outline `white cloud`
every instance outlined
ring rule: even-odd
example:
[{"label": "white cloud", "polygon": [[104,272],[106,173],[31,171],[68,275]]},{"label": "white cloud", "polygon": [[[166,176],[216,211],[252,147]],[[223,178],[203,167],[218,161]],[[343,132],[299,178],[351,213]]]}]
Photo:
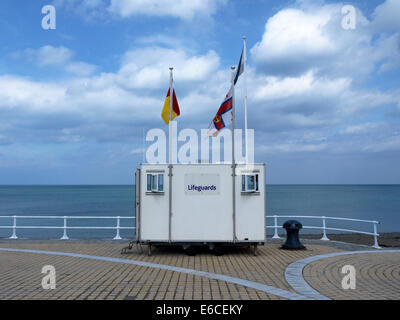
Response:
[{"label": "white cloud", "polygon": [[[283,9],[267,21],[262,40],[255,44],[251,50],[252,57],[259,68],[268,74],[285,76],[302,74],[313,69],[317,74],[338,76],[365,77],[375,71],[377,63],[389,60],[381,71],[385,71],[396,66],[400,55],[398,36],[388,35],[380,35],[377,41],[373,26],[376,21],[370,22],[358,8],[356,30],[343,30],[341,23],[343,17],[341,13],[342,4],[333,4],[320,6],[307,3],[306,7],[301,4],[296,8]],[[376,17],[389,17],[395,13],[381,12]],[[392,63],[393,59],[396,59],[396,64]]]},{"label": "white cloud", "polygon": [[86,7],[90,8],[94,8],[99,6],[104,2],[101,0],[84,0],[83,3]]},{"label": "white cloud", "polygon": [[[399,102],[400,93],[373,89],[362,89],[355,80],[357,76],[378,68],[381,62],[388,63],[392,53],[384,55],[384,49],[395,43],[395,38],[384,36],[372,44],[370,35],[361,30],[354,32],[340,33],[341,37],[334,37],[333,29],[336,21],[341,29],[340,22],[334,11],[335,6],[313,7],[305,9],[284,9],[268,21],[263,38],[252,50],[255,65],[248,65],[249,126],[256,129],[256,137],[262,137],[257,149],[275,153],[332,151],[353,152],[356,144],[359,150],[370,152],[378,149],[352,139],[363,139],[361,133],[373,129],[372,120],[362,121],[380,109]],[[203,52],[191,52],[176,42],[176,48],[164,48],[171,39],[161,36],[138,39],[135,44],[146,46],[125,52],[120,67],[113,72],[92,75],[95,67],[86,63],[72,60],[73,52],[65,48],[63,62],[57,63],[76,76],[52,83],[37,81],[19,77],[5,76],[0,77],[0,113],[7,113],[10,125],[22,132],[18,139],[41,139],[59,142],[74,143],[96,139],[100,141],[119,141],[137,136],[136,128],[162,125],[160,114],[169,82],[169,66],[175,67],[174,76],[182,116],[178,121],[195,126],[208,126],[229,86],[230,70],[221,67],[219,54],[213,51]],[[276,68],[283,67],[288,63],[296,71],[269,75],[265,63],[276,64]],[[386,142],[387,150],[397,145],[386,130],[378,139]],[[243,77],[237,87],[237,108],[239,116],[243,109],[241,88]],[[35,135],[37,128],[51,127],[42,135]],[[10,127],[3,128],[1,134],[8,138]],[[141,149],[131,146],[131,154],[138,154]],[[47,65],[56,65],[55,61],[46,61]],[[296,28],[296,23],[303,23],[303,28]],[[367,54],[371,54],[369,59],[365,60]],[[357,55],[350,59],[352,53]]]},{"label": "white cloud", "polygon": [[306,144],[299,141],[292,141],[294,142],[284,143],[277,143],[270,145],[265,145],[259,149],[262,149],[259,151],[264,151],[270,153],[282,152],[286,153],[309,152],[316,152],[324,150],[328,147],[328,143],[310,144]]},{"label": "white cloud", "polygon": [[96,66],[83,62],[72,62],[68,64],[67,64],[65,68],[66,71],[77,75],[83,76],[87,76],[92,74],[96,70]]},{"label": "white cloud", "polygon": [[177,48],[182,47],[182,39],[181,39],[177,37],[169,36],[161,34],[156,34],[158,35],[150,35],[136,38],[135,41],[138,45],[147,46],[162,46],[172,48]]},{"label": "white cloud", "polygon": [[333,97],[341,94],[345,90],[349,89],[351,85],[351,79],[347,78],[328,79],[324,78],[319,78],[315,76],[314,72],[310,71],[298,77],[287,77],[283,78],[270,76],[271,77],[260,77],[252,80],[255,89],[254,92],[254,99],[256,100],[267,101],[292,97],[297,97],[307,95],[315,95],[315,94]]},{"label": "white cloud", "polygon": [[[174,78],[177,85],[178,99],[186,120],[199,123],[199,114],[204,118],[200,120],[207,126],[220,102],[229,83],[229,71],[219,71],[219,56],[213,51],[201,55],[191,54],[181,49],[167,49],[159,47],[148,47],[127,52],[122,59],[120,69],[113,73],[102,73],[91,76],[92,66],[82,63],[68,62],[65,66],[66,70],[79,76],[51,82],[37,81],[31,79],[14,76],[0,76],[0,114],[6,114],[11,127],[4,129],[9,130],[23,126],[23,132],[35,132],[36,128],[48,128],[53,131],[44,135],[29,134],[30,139],[63,142],[75,142],[97,139],[120,140],[128,134],[126,124],[133,128],[150,122],[162,124],[160,114],[169,82],[169,70],[170,62],[175,67]],[[28,138],[21,130],[14,138],[23,140]],[[204,110],[209,110],[209,114],[205,114]]]},{"label": "white cloud", "polygon": [[280,11],[275,15],[267,20],[263,36],[261,41],[255,44],[251,51],[252,57],[259,67],[264,67],[267,73],[276,74],[296,74],[301,73],[312,67],[317,63],[325,63],[326,58],[333,56],[337,51],[337,43],[326,34],[325,30],[333,15],[333,11],[331,7],[322,7],[309,12],[299,9],[285,9]]},{"label": "white cloud", "polygon": [[62,65],[68,61],[73,57],[74,53],[73,51],[69,49],[62,46],[58,47],[55,47],[48,45],[35,49],[29,48],[21,52],[16,53],[13,57],[19,57],[24,58],[30,62],[32,62],[42,67],[43,66]]},{"label": "white cloud", "polygon": [[220,0],[189,0],[191,1],[183,0],[111,0],[111,4],[109,8],[110,11],[123,17],[127,17],[135,15],[167,16],[175,17],[186,20],[191,20],[196,15],[204,15],[208,16],[214,14],[219,4],[225,2]]},{"label": "white cloud", "polygon": [[53,2],[55,6],[71,6],[69,7],[75,6],[79,6],[87,8],[95,8],[103,5],[105,1],[101,0],[54,0]]},{"label": "white cloud", "polygon": [[340,131],[341,134],[359,134],[370,133],[375,131],[380,128],[384,125],[383,123],[369,122],[368,122],[360,124],[347,126],[344,130]]},{"label": "white cloud", "polygon": [[68,10],[82,17],[85,21],[90,21],[94,19],[101,19],[105,18],[107,10],[108,5],[106,4],[110,1],[102,0],[53,0],[53,5],[58,9]]},{"label": "white cloud", "polygon": [[324,29],[331,18],[332,14],[331,10],[320,10],[316,13],[308,13],[298,9],[286,9],[279,12],[268,20],[262,40],[255,45],[252,51],[256,59],[265,59],[269,58],[274,59],[280,58],[282,54],[292,54],[293,51],[302,56],[311,57],[323,54],[329,54],[335,51],[335,45],[333,41],[324,34]]},{"label": "white cloud", "polygon": [[25,60],[34,64],[39,67],[47,67],[51,66],[53,67],[64,68],[66,72],[74,74],[80,76],[87,76],[95,72],[96,66],[85,62],[79,61],[73,61],[72,58],[76,55],[74,51],[68,48],[62,46],[58,47],[55,47],[48,45],[35,49],[29,48],[19,52],[14,53],[12,56],[16,59]]},{"label": "white cloud", "polygon": [[387,31],[400,31],[400,0],[387,0],[375,9],[373,14],[374,20],[372,25],[376,32]]},{"label": "white cloud", "polygon": [[62,107],[58,102],[62,101],[65,96],[65,89],[56,84],[31,81],[31,80],[13,76],[0,76],[0,109],[18,109],[27,110],[33,112],[41,112],[45,110],[56,112]]},{"label": "white cloud", "polygon": [[[120,69],[113,73],[102,73],[98,75],[81,77],[54,84],[34,81],[17,77],[0,78],[1,102],[0,109],[11,108],[35,114],[35,119],[46,121],[47,114],[55,114],[62,118],[66,112],[82,122],[77,124],[77,128],[71,128],[69,122],[60,121],[59,129],[69,129],[56,133],[57,141],[70,142],[85,141],[89,138],[120,139],[121,135],[126,135],[124,123],[139,125],[145,122],[160,120],[160,112],[169,80],[168,67],[172,64],[175,68],[175,83],[179,87],[178,98],[186,123],[207,126],[229,85],[229,70],[220,70],[219,55],[212,51],[202,55],[190,53],[182,49],[168,49],[154,46],[128,51],[122,59]],[[274,146],[275,150],[285,152],[289,149],[296,151],[308,151],[325,150],[329,139],[321,130],[334,130],[335,126],[347,121],[361,110],[367,110],[398,101],[398,95],[387,92],[354,90],[351,78],[338,78],[322,77],[311,70],[299,76],[285,77],[267,76],[257,73],[257,69],[248,68],[249,87],[250,125],[256,128],[259,133],[273,131],[280,147]],[[293,147],[293,138],[299,135],[300,130],[310,132],[298,143],[300,147]],[[239,113],[241,111],[241,80],[237,92]],[[275,135],[285,131],[287,135],[283,138]],[[87,123],[96,123],[95,127]]]},{"label": "white cloud", "polygon": [[[58,83],[38,82],[18,77],[4,76],[0,76],[0,111],[5,110],[18,112],[22,117],[24,113],[31,114],[33,118],[45,115],[52,114],[59,116],[62,123],[62,115],[66,112],[75,116],[83,117],[91,121],[100,118],[111,122],[117,119],[125,119],[128,115],[137,120],[143,119],[154,111],[155,115],[159,113],[159,101],[151,96],[144,96],[127,91],[115,85],[106,86],[102,87],[93,85],[90,79],[82,80],[78,79],[63,83]],[[145,108],[146,113],[142,112]]]},{"label": "white cloud", "polygon": [[380,52],[380,56],[382,60],[382,64],[379,69],[379,72],[383,72],[391,70],[400,67],[400,31],[387,37],[382,38],[378,40],[379,47],[383,49]]},{"label": "white cloud", "polygon": [[349,117],[353,114],[358,112],[361,113],[366,113],[380,107],[384,106],[393,105],[399,101],[400,97],[400,93],[397,91],[381,91],[374,89],[364,89],[366,90],[359,89],[358,91],[352,88],[351,90],[346,91],[342,93],[342,101],[340,107],[340,111],[344,116]]},{"label": "white cloud", "polygon": [[169,49],[158,47],[148,47],[127,52],[124,57],[122,66],[118,73],[118,79],[121,84],[129,88],[153,88],[164,87],[168,85],[169,73],[169,67],[175,67],[174,78],[177,82],[188,82],[205,81],[212,73],[216,71],[219,66],[219,57],[213,50],[204,55],[190,56],[182,49]]},{"label": "white cloud", "polygon": [[69,128],[65,128],[61,130],[61,134],[59,138],[59,141],[64,142],[74,142],[72,143],[80,142],[83,140],[81,136],[72,134],[73,130]]},{"label": "white cloud", "polygon": [[133,16],[145,15],[155,17],[172,17],[187,21],[191,21],[196,17],[209,17],[216,13],[219,7],[223,6],[228,0],[53,0],[53,4],[58,8],[64,8],[73,12],[81,16],[84,20],[101,19],[106,19],[113,15],[114,17],[129,18]]},{"label": "white cloud", "polygon": [[394,136],[385,137],[378,140],[380,141],[374,141],[371,143],[363,147],[363,151],[371,152],[375,152],[390,151],[400,150],[400,135],[392,135]]}]

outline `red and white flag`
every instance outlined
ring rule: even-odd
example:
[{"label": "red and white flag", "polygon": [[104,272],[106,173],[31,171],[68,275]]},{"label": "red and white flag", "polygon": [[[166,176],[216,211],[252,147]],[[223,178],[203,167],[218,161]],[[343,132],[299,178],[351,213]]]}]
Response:
[{"label": "red and white flag", "polygon": [[233,114],[232,113],[232,107],[233,103],[232,98],[232,87],[231,87],[219,109],[216,115],[210,125],[207,134],[210,136],[217,136],[220,130],[221,130],[231,123],[232,123]]}]

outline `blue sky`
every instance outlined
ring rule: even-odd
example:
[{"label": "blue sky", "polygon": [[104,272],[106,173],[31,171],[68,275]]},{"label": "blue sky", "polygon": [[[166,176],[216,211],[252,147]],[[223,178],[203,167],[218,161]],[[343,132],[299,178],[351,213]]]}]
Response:
[{"label": "blue sky", "polygon": [[[400,0],[345,1],[201,0],[48,0],[44,1],[2,0],[0,6],[0,184],[133,184],[134,170],[142,160],[143,135],[150,128],[164,127],[160,114],[169,82],[168,66],[175,66],[175,85],[182,114],[178,121],[179,128],[207,128],[229,86],[230,66],[237,64],[242,47],[241,36],[247,35],[248,64],[249,127],[255,129],[256,161],[267,163],[269,183],[354,183],[400,183]],[[55,5],[57,26],[55,30],[42,30],[42,6]],[[341,27],[343,5],[353,5],[356,9],[356,30],[346,30]],[[237,127],[243,124],[243,80],[239,80],[237,88]]]}]

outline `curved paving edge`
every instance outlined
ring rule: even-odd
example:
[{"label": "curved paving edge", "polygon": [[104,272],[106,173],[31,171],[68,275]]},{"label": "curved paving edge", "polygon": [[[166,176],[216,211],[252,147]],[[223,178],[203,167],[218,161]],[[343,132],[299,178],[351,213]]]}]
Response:
[{"label": "curved paving edge", "polygon": [[307,283],[303,277],[303,270],[305,266],[312,262],[322,259],[333,257],[348,255],[352,255],[368,253],[400,253],[400,250],[396,249],[391,250],[371,250],[361,251],[339,252],[332,253],[314,256],[302,259],[294,262],[290,264],[285,270],[285,279],[294,290],[300,294],[305,296],[311,299],[318,300],[331,300],[331,299],[321,294],[313,288]]},{"label": "curved paving edge", "polygon": [[278,288],[255,282],[220,274],[212,273],[190,269],[159,264],[150,263],[141,261],[115,258],[99,256],[95,256],[83,254],[38,250],[20,249],[0,248],[0,252],[14,252],[40,254],[62,256],[72,257],[111,262],[135,265],[152,268],[156,268],[165,270],[179,272],[204,277],[216,280],[219,280],[255,289],[263,292],[292,300],[310,300],[310,298],[296,293],[291,292]]}]

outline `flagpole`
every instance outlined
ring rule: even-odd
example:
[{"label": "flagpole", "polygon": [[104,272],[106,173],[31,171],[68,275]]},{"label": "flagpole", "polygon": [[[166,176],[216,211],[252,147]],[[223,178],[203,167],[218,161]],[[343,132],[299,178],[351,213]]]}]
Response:
[{"label": "flagpole", "polygon": [[233,66],[231,67],[232,73],[232,163],[234,166],[235,162],[235,145],[234,141],[235,119],[235,87],[234,83],[235,75],[235,66]]},{"label": "flagpole", "polygon": [[170,106],[169,127],[169,180],[169,188],[168,192],[169,196],[169,215],[168,236],[169,242],[171,242],[172,234],[172,227],[171,229],[172,223],[172,148],[172,121],[173,99],[173,67],[169,67],[170,73],[170,90],[169,88],[170,96]]},{"label": "flagpole", "polygon": [[169,90],[170,94],[170,109],[169,128],[169,164],[172,164],[172,119],[173,101],[173,67],[171,67],[169,68],[170,72],[170,86]]},{"label": "flagpole", "polygon": [[232,88],[232,192],[233,198],[232,203],[233,209],[232,213],[233,225],[233,242],[236,242],[236,200],[235,202],[236,196],[236,174],[235,151],[235,86],[234,82],[235,78],[235,66],[231,66],[232,74],[232,84],[231,82]]},{"label": "flagpole", "polygon": [[244,69],[244,99],[245,127],[245,153],[246,165],[248,162],[248,134],[247,129],[248,131],[247,120],[247,61],[246,42],[246,36],[242,36],[243,42],[243,49],[244,57],[243,55]]}]

